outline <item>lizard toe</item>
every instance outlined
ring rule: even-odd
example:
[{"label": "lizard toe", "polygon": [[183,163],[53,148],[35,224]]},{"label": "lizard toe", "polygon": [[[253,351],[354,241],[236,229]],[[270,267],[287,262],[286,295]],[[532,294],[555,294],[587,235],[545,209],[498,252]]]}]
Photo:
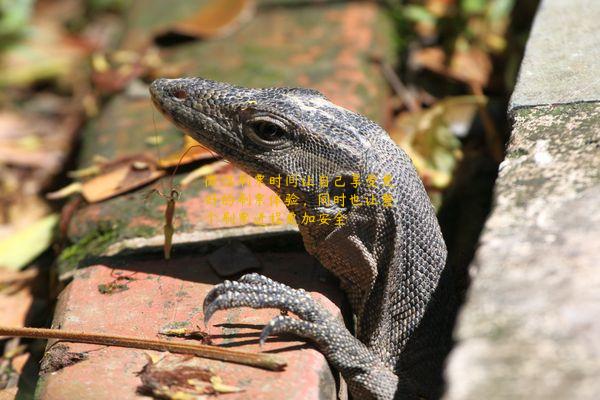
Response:
[{"label": "lizard toe", "polygon": [[283,333],[292,334],[319,342],[319,330],[314,323],[297,319],[287,316],[277,316],[270,321],[263,329],[260,336],[260,346],[263,346],[269,336]]},{"label": "lizard toe", "polygon": [[239,281],[233,281],[225,280],[223,283],[215,285],[209,292],[206,296],[203,302],[203,309],[206,309],[209,304],[213,302],[216,298],[225,293],[230,292],[251,293],[260,291],[260,289],[254,285],[250,285],[246,283]]},{"label": "lizard toe", "polygon": [[242,276],[237,280],[240,282],[254,284],[275,284],[278,283],[269,278],[263,275],[256,273],[249,273]]},{"label": "lizard toe", "polygon": [[223,283],[215,286],[208,294],[204,300],[203,305],[205,325],[216,311],[226,309],[238,307],[249,307],[257,309],[262,308],[274,308],[284,311],[290,311],[297,315],[302,319],[312,321],[319,319],[325,312],[319,304],[315,302],[309,294],[302,290],[298,290],[272,281],[268,284],[258,283],[254,284],[226,281]]}]

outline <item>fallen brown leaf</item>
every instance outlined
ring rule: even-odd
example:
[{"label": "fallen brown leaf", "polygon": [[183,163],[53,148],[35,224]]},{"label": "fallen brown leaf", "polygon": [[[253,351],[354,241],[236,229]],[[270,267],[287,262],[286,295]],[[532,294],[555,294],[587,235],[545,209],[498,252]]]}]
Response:
[{"label": "fallen brown leaf", "polygon": [[150,358],[140,373],[143,391],[150,393],[156,398],[171,399],[197,399],[204,395],[222,393],[222,394],[242,391],[242,389],[234,386],[224,384],[219,376],[215,375],[211,370],[203,365],[201,360],[194,358],[169,355],[157,361]]},{"label": "fallen brown leaf", "polygon": [[458,96],[447,98],[438,102],[430,108],[414,112],[401,113],[397,118],[390,132],[391,138],[404,149],[412,159],[418,172],[427,187],[438,190],[446,187],[450,184],[453,172],[457,162],[462,156],[458,136],[463,136],[467,132],[480,105],[485,104],[486,99],[482,96]]},{"label": "fallen brown leaf", "polygon": [[181,185],[184,189],[188,186],[194,181],[198,179],[208,175],[213,174],[228,165],[229,165],[229,162],[225,160],[220,160],[203,166],[192,171],[181,180]]},{"label": "fallen brown leaf", "polygon": [[185,134],[183,145],[180,150],[170,154],[165,157],[160,159],[159,166],[163,168],[169,168],[181,165],[185,165],[199,160],[215,158],[215,154],[189,136]]},{"label": "fallen brown leaf", "polygon": [[176,22],[165,31],[198,38],[206,38],[218,36],[223,36],[232,33],[253,16],[256,4],[254,0],[211,0],[190,17]]},{"label": "fallen brown leaf", "polygon": [[492,64],[488,54],[482,50],[472,47],[466,50],[456,50],[453,54],[449,62],[443,49],[439,47],[430,47],[415,51],[411,55],[411,63],[416,66],[425,68],[444,76],[473,85],[486,86],[492,71]]},{"label": "fallen brown leaf", "polygon": [[448,73],[451,77],[457,80],[482,87],[486,86],[492,71],[492,63],[488,54],[482,50],[474,47],[472,47],[467,50],[461,51],[455,51],[450,62]]},{"label": "fallen brown leaf", "polygon": [[7,224],[0,227],[0,231],[12,231],[47,212],[39,213],[38,210],[49,208],[41,201],[41,193],[51,181],[52,177],[62,169],[76,133],[82,121],[82,115],[72,98],[45,92],[40,92],[21,101],[15,101],[0,113],[0,224]]},{"label": "fallen brown leaf", "polygon": [[82,193],[87,202],[92,203],[102,201],[115,196],[129,191],[151,182],[165,175],[165,171],[159,170],[153,161],[145,157],[132,157],[127,159],[117,161],[105,167],[105,171],[93,178],[84,182],[82,189]]},{"label": "fallen brown leaf", "polygon": [[85,360],[90,356],[86,353],[78,352],[71,352],[69,346],[61,343],[57,343],[52,346],[46,352],[40,364],[40,373],[43,374],[53,373],[69,366]]},{"label": "fallen brown leaf", "polygon": [[413,66],[417,68],[425,68],[442,75],[445,75],[447,70],[446,61],[446,55],[444,51],[441,47],[428,47],[421,49],[410,52],[410,61]]}]

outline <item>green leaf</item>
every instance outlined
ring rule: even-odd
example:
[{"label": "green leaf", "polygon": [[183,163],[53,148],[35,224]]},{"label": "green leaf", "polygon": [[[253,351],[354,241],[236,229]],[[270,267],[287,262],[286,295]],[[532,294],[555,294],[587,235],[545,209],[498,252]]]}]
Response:
[{"label": "green leaf", "polygon": [[52,242],[53,238],[54,228],[59,219],[58,214],[51,214],[20,230],[5,239],[0,241],[0,267],[6,268],[12,270],[18,270],[26,266],[36,258],[48,248]]},{"label": "green leaf", "polygon": [[477,14],[482,13],[485,11],[488,0],[461,0],[461,8],[464,13],[469,14]]},{"label": "green leaf", "polygon": [[495,21],[510,17],[509,16],[514,6],[515,0],[496,0],[491,2],[488,8],[488,17],[491,21]]},{"label": "green leaf", "polygon": [[404,17],[411,21],[416,22],[423,22],[433,24],[435,24],[436,20],[435,16],[428,11],[425,7],[416,5],[407,5],[403,11]]},{"label": "green leaf", "polygon": [[32,12],[33,4],[33,0],[0,0],[0,47],[6,46],[12,42],[26,30]]}]

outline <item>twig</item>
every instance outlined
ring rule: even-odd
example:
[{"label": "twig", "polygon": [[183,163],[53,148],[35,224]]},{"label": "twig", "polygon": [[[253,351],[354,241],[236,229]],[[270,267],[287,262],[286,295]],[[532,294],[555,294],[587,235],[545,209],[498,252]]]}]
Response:
[{"label": "twig", "polygon": [[412,112],[420,110],[420,105],[416,98],[404,84],[389,63],[374,55],[371,58],[372,61],[378,64],[384,77],[396,94],[403,102],[409,111]]},{"label": "twig", "polygon": [[215,346],[174,342],[161,340],[145,339],[121,336],[96,334],[80,332],[73,332],[53,329],[37,328],[24,328],[4,327],[0,326],[0,336],[51,339],[60,339],[68,341],[113,346],[172,352],[173,353],[190,354],[205,358],[212,359],[277,371],[283,370],[287,363],[279,356],[272,354],[241,352]]}]

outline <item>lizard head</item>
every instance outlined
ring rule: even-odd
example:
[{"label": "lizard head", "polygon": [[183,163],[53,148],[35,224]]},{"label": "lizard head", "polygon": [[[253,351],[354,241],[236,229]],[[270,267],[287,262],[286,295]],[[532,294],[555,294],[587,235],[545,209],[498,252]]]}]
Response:
[{"label": "lizard head", "polygon": [[[299,198],[301,203],[323,213],[334,214],[345,208],[338,205],[319,206],[318,195],[326,192],[333,196],[343,194],[349,197],[352,187],[349,182],[358,174],[364,174],[366,158],[373,145],[373,133],[387,136],[383,130],[367,119],[332,103],[318,91],[300,88],[269,88],[257,89],[240,87],[199,78],[183,78],[179,79],[157,79],[151,85],[150,90],[153,103],[168,119],[198,141],[253,176],[277,177],[296,176],[299,184],[295,187],[270,185],[267,178],[264,182],[282,197],[291,192]],[[330,184],[324,186],[321,177],[328,177]]]},{"label": "lizard head", "polygon": [[[225,158],[252,176],[277,177],[297,177],[297,185],[273,184],[265,178],[264,182],[284,200],[293,195],[297,202],[288,206],[295,216],[307,250],[318,258],[350,287],[361,288],[354,293],[369,291],[377,273],[376,258],[365,254],[374,254],[379,242],[392,233],[395,225],[393,208],[375,204],[378,209],[364,212],[350,201],[351,196],[361,199],[377,197],[378,202],[389,189],[382,187],[380,180],[384,174],[392,174],[391,187],[395,187],[403,204],[422,204],[405,197],[424,194],[423,188],[413,190],[411,185],[420,182],[407,155],[397,147],[382,128],[363,116],[333,104],[318,91],[299,88],[245,88],[199,78],[157,79],[150,86],[151,97],[156,107],[176,125],[199,142]],[[377,176],[378,185],[366,185],[364,179],[369,176]],[[300,221],[307,214],[317,217],[312,225]],[[340,214],[345,220],[343,227],[337,224]],[[324,215],[329,218],[329,224],[320,224]],[[357,175],[361,185],[354,185]],[[379,232],[389,232],[382,236]]]}]

